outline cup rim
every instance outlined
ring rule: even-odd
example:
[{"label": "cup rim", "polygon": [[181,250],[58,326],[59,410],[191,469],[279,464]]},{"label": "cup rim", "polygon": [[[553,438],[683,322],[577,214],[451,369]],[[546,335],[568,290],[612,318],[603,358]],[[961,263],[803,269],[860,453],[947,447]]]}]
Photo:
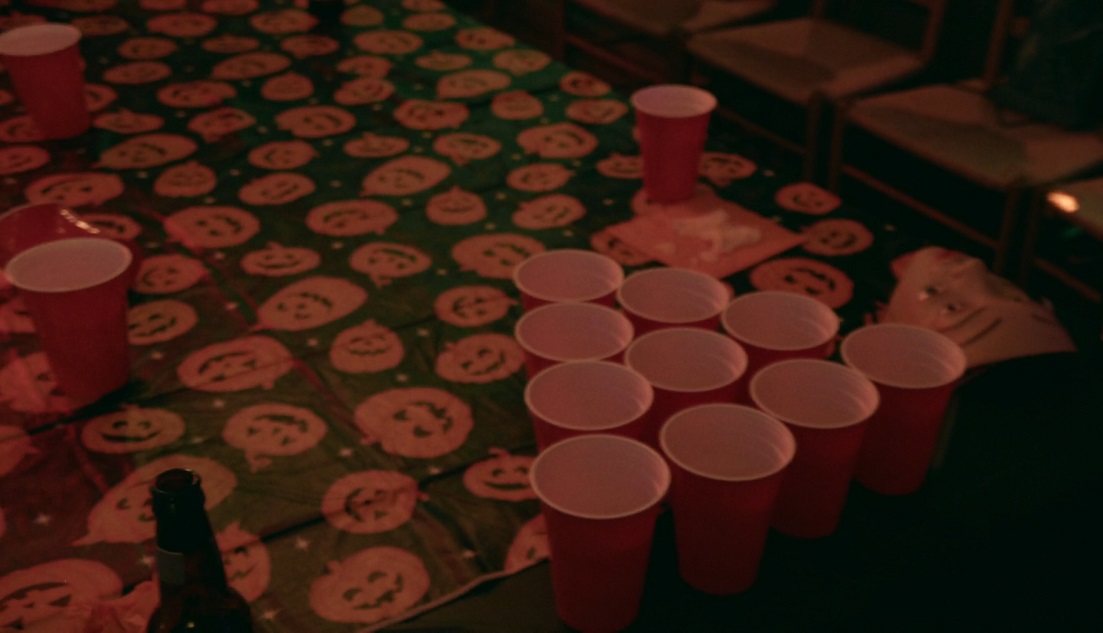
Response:
[{"label": "cup rim", "polygon": [[[41,23],[17,27],[0,34],[0,56],[17,57],[34,57],[58,52],[66,49],[78,43],[83,35],[80,29],[69,24],[53,23]],[[52,40],[44,42],[26,38],[33,38],[35,31],[52,36]]]},{"label": "cup rim", "polygon": [[[882,322],[862,326],[852,331],[842,339],[839,348],[840,357],[844,364],[858,371],[876,383],[895,388],[917,390],[936,388],[951,384],[962,377],[967,367],[967,359],[963,350],[959,345],[947,336],[935,330],[911,324],[888,322]],[[863,363],[855,358],[854,346],[864,338],[877,335],[892,330],[904,332],[924,341],[923,348],[930,349],[935,346],[945,352],[942,377],[933,377],[927,381],[906,381],[879,371],[860,367]]]},{"label": "cup rim", "polygon": [[[730,302],[732,294],[729,288],[720,280],[706,273],[689,268],[666,266],[655,267],[638,270],[626,276],[616,290],[615,296],[618,304],[624,311],[647,320],[679,325],[695,323],[702,320],[719,316]],[[709,312],[696,315],[689,315],[681,319],[672,319],[632,305],[625,301],[626,297],[625,288],[631,293],[633,285],[639,284],[641,280],[650,277],[675,275],[689,278],[700,282],[697,287],[706,287],[717,291],[717,304]]]},{"label": "cup rim", "polygon": [[[129,248],[115,240],[109,238],[89,236],[90,237],[69,237],[34,245],[18,253],[10,259],[4,269],[5,275],[11,284],[21,290],[45,294],[60,294],[88,289],[123,274],[133,262],[133,255]],[[38,256],[47,251],[66,248],[73,245],[73,241],[84,242],[97,248],[112,251],[121,256],[119,260],[99,278],[87,280],[81,283],[65,287],[45,287],[35,284],[22,283],[11,273],[13,269],[18,269],[25,258]]]},{"label": "cup rim", "polygon": [[[654,401],[654,391],[649,381],[637,371],[623,364],[605,360],[572,360],[559,363],[543,370],[527,381],[523,394],[523,398],[526,405],[531,411],[554,426],[574,431],[608,431],[619,428],[636,420],[647,414]],[[646,391],[645,401],[640,411],[634,415],[621,419],[613,420],[602,426],[583,426],[573,425],[557,420],[553,422],[533,404],[532,397],[533,385],[548,380],[556,374],[583,365],[597,367],[634,376],[640,380]]]},{"label": "cup rim", "polygon": [[[739,342],[730,337],[715,331],[702,328],[692,327],[675,326],[651,331],[634,338],[624,351],[624,364],[644,375],[654,388],[679,393],[698,393],[710,391],[741,380],[745,376],[749,363],[749,358],[745,350]],[[716,382],[689,389],[674,387],[652,379],[648,374],[632,364],[633,353],[639,350],[652,339],[671,336],[676,334],[685,334],[698,337],[711,339],[721,346],[727,346],[734,351],[737,358],[732,377],[720,382]]]},{"label": "cup rim", "polygon": [[[706,89],[689,84],[669,83],[663,83],[643,87],[633,92],[630,96],[630,102],[635,110],[656,116],[676,118],[690,118],[711,112],[717,107],[718,101],[715,95]],[[656,111],[653,104],[647,103],[648,98],[663,92],[674,92],[700,100],[697,108],[684,114],[672,115],[668,112]]]},{"label": "cup rim", "polygon": [[[789,428],[781,421],[768,413],[754,407],[735,403],[706,403],[687,408],[672,415],[662,426],[659,433],[659,444],[664,455],[679,467],[694,475],[711,480],[732,482],[753,481],[769,477],[785,469],[792,461],[796,452],[796,440]],[[672,452],[668,445],[668,435],[675,426],[686,423],[685,420],[706,410],[729,410],[756,419],[754,423],[770,427],[777,432],[774,438],[779,440],[776,446],[783,454],[776,467],[761,472],[727,476],[704,472],[696,467],[685,462],[683,458]]]},{"label": "cup rim", "polygon": [[[782,351],[796,351],[827,344],[837,336],[841,323],[837,313],[827,305],[816,299],[797,293],[775,290],[761,290],[742,294],[732,299],[720,315],[720,323],[726,333],[737,340],[760,348]],[[735,310],[761,299],[778,299],[793,305],[808,308],[807,314],[813,313],[824,318],[824,322],[830,324],[828,330],[822,338],[808,343],[801,341],[778,343],[774,341],[765,341],[751,333],[740,331],[731,323]]]},{"label": "cup rim", "polygon": [[[623,267],[613,259],[601,253],[595,251],[578,248],[564,248],[547,250],[528,257],[512,268],[511,279],[515,287],[523,293],[542,301],[553,302],[586,302],[598,299],[619,288],[625,278]],[[526,267],[539,264],[543,260],[562,255],[570,255],[576,257],[583,257],[594,262],[599,262],[613,274],[612,287],[590,296],[585,296],[564,300],[533,290],[523,283],[521,277],[524,273]]]},{"label": "cup rim", "polygon": [[[875,415],[880,405],[880,394],[874,382],[861,372],[844,364],[822,359],[799,358],[780,361],[763,367],[751,379],[747,390],[751,400],[759,409],[783,422],[800,428],[826,430],[847,428],[864,423]],[[760,386],[772,374],[795,365],[801,365],[821,367],[840,374],[846,374],[858,382],[871,398],[867,413],[855,412],[852,417],[833,421],[818,421],[814,423],[796,419],[788,415],[784,415],[768,404],[762,403],[756,395]]]},{"label": "cup rim", "polygon": [[564,358],[559,355],[547,353],[547,350],[537,349],[523,334],[524,327],[532,321],[553,312],[570,310],[600,314],[623,328],[624,340],[610,341],[609,355],[613,355],[626,349],[635,338],[634,327],[631,322],[624,314],[613,308],[599,304],[587,302],[558,302],[539,306],[522,314],[515,322],[513,331],[515,339],[523,350],[553,361],[562,362],[569,360],[589,360],[585,359]]}]

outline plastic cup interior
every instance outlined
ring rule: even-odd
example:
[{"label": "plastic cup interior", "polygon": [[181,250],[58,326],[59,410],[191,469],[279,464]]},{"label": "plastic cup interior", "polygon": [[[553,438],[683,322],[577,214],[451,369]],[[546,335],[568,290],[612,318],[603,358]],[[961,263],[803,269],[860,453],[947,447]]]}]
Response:
[{"label": "plastic cup interior", "polygon": [[618,302],[623,309],[648,320],[666,323],[692,323],[718,315],[730,301],[731,295],[726,285],[710,275],[689,269],[665,267],[659,267],[635,272],[628,276],[617,291]]},{"label": "plastic cup interior", "polygon": [[514,268],[513,279],[515,286],[522,292],[540,300],[551,302],[560,301],[590,301],[614,293],[624,279],[623,269],[616,261],[602,254],[579,249],[559,249],[538,254],[524,260]]},{"label": "plastic cup interior", "polygon": [[755,374],[750,383],[750,395],[755,404],[766,413],[780,420],[800,427],[821,429],[842,428],[863,422],[875,412],[879,403],[879,395],[875,385],[860,372],[839,363],[815,359],[794,359],[768,365]]},{"label": "plastic cup interior", "polygon": [[722,481],[745,481],[764,478],[780,471],[792,460],[796,450],[795,438],[786,426],[775,418],[753,408],[735,404],[716,403],[695,406],[673,415],[663,426],[660,432],[660,446],[668,458],[684,470],[702,477]]},{"label": "plastic cup interior", "polygon": [[672,391],[689,392],[706,391],[722,387],[740,378],[747,367],[747,354],[736,341],[720,333],[697,328],[674,327],[650,332],[639,337],[628,346],[624,359],[625,364],[646,376],[653,386]]},{"label": "plastic cup interior", "polygon": [[885,323],[865,326],[855,330],[844,338],[840,347],[840,356],[846,364],[858,370],[877,383],[895,387],[919,389],[943,386],[961,377],[966,367],[966,357],[959,345],[944,335],[933,330],[905,324]]},{"label": "plastic cup interior", "polygon": [[43,243],[21,252],[11,259],[4,270],[8,278],[17,288],[40,293],[58,293],[71,292],[90,288],[123,274],[131,263],[132,254],[124,245],[106,238],[89,237],[64,239]]},{"label": "plastic cup interior", "polygon": [[723,329],[738,340],[762,349],[791,351],[808,349],[828,343],[838,333],[839,319],[835,312],[818,300],[803,295],[780,291],[759,291],[742,295],[732,300],[724,310],[721,319]]},{"label": "plastic cup interior", "polygon": [[541,306],[526,313],[519,318],[515,326],[515,337],[524,350],[536,355],[554,361],[583,360],[594,360],[612,357],[625,349],[632,340],[634,332],[632,325],[623,314],[606,306],[588,303],[554,303]]},{"label": "plastic cup interior", "polygon": [[717,101],[714,95],[708,91],[694,86],[678,84],[660,84],[639,89],[632,94],[630,100],[635,110],[654,116],[668,118],[684,118],[693,117],[708,113],[715,109]]},{"label": "plastic cup interior", "polygon": [[30,25],[14,28],[0,35],[0,55],[15,57],[31,57],[44,55],[63,50],[77,43],[81,37],[81,32],[78,28],[65,24],[51,24]]},{"label": "plastic cup interior", "polygon": [[645,378],[622,364],[602,361],[576,361],[556,365],[538,374],[527,383],[524,394],[526,404],[531,412],[540,418],[563,428],[582,431],[599,431],[613,429],[637,419],[648,411],[653,401],[653,390]]}]

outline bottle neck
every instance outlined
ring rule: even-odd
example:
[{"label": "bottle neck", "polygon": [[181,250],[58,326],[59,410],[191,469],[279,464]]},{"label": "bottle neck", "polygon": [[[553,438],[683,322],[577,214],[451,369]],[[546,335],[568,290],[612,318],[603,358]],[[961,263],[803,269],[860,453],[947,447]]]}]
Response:
[{"label": "bottle neck", "polygon": [[221,554],[205,511],[201,504],[196,507],[179,506],[173,516],[158,520],[156,536],[158,573],[162,592],[172,592],[187,585],[200,584],[210,587],[225,587],[227,582]]}]

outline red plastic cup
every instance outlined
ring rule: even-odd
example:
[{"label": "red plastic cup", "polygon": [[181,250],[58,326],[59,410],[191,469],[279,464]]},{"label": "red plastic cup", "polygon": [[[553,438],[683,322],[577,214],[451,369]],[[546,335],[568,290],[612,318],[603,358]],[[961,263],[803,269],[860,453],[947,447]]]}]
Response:
[{"label": "red plastic cup", "polygon": [[615,294],[624,278],[624,272],[619,263],[609,257],[596,252],[579,249],[557,249],[534,255],[521,262],[513,270],[513,282],[521,293],[522,305],[525,311],[550,303],[567,302],[593,302],[611,307],[615,306]]},{"label": "red plastic cup", "polygon": [[864,374],[875,383],[880,393],[881,405],[871,421],[859,455],[855,477],[864,487],[884,495],[900,495],[914,492],[922,486],[938,443],[949,401],[966,368],[966,358],[961,348],[949,338],[933,330],[905,324],[881,323],[856,329],[844,338],[840,348],[842,360]]},{"label": "red plastic cup", "polygon": [[772,524],[780,532],[799,538],[817,538],[829,535],[836,529],[844,507],[868,421],[878,407],[878,392],[873,383],[856,370],[835,362],[813,359],[793,359],[772,364],[760,370],[750,383],[750,395],[759,409],[785,423],[796,438],[797,450],[779,491]]},{"label": "red plastic cup", "polygon": [[72,25],[50,23],[16,27],[0,35],[0,60],[8,70],[14,90],[41,134],[47,139],[59,139],[75,137],[87,131],[91,121],[86,102],[83,64],[79,49],[80,30]]},{"label": "red plastic cup", "polygon": [[[818,300],[804,295],[781,291],[755,291],[737,297],[728,304],[721,315],[722,329],[742,345],[748,356],[747,383],[763,367],[772,363],[795,358],[811,358],[826,359],[834,350],[835,338],[839,329],[839,319],[833,310]],[[749,396],[742,399],[749,402]]]},{"label": "red plastic cup", "polygon": [[625,350],[632,341],[634,334],[630,321],[623,314],[607,306],[590,303],[554,303],[535,308],[520,317],[514,327],[515,338],[523,350],[527,377],[531,379],[544,369],[558,363],[577,360],[620,360]]},{"label": "red plastic cup", "polygon": [[103,238],[88,237],[57,240],[34,246],[18,254],[7,263],[6,274],[25,302],[59,387],[76,402],[90,402],[123,386],[128,380],[130,368],[127,315],[127,271],[132,259],[131,251],[118,242]]},{"label": "red plastic cup", "polygon": [[632,322],[637,336],[660,328],[681,326],[717,330],[721,313],[731,300],[731,291],[722,281],[704,273],[684,268],[658,267],[635,272],[628,276],[617,291],[617,301],[626,315]]},{"label": "red plastic cup", "polygon": [[643,163],[643,185],[649,201],[656,203],[670,203],[689,199],[694,195],[698,177],[700,160],[703,153],[711,115],[717,104],[716,98],[708,91],[689,85],[661,84],[638,90],[632,94],[630,100],[635,110],[639,141]]},{"label": "red plastic cup", "polygon": [[709,594],[734,594],[748,589],[756,580],[775,504],[785,471],[796,451],[796,440],[783,423],[754,408],[735,404],[709,404],[689,408],[672,416],[660,431],[660,446],[671,467],[672,475],[670,505],[673,511],[679,574],[690,585]]},{"label": "red plastic cup", "polygon": [[655,450],[636,440],[609,434],[594,434],[573,437],[554,444],[537,456],[529,469],[532,487],[540,501],[548,535],[552,581],[557,614],[570,627],[583,632],[611,632],[627,628],[637,616],[644,588],[656,519],[670,484],[670,471],[663,457]]},{"label": "red plastic cup", "polygon": [[698,328],[675,327],[656,330],[635,339],[624,353],[624,363],[647,378],[654,391],[654,402],[645,427],[644,442],[657,448],[659,430],[673,414],[693,406],[709,403],[734,403],[741,387],[740,382],[746,368],[747,355],[738,343],[723,334]]},{"label": "red plastic cup", "polygon": [[52,203],[20,205],[0,214],[0,267],[4,267],[10,259],[20,252],[30,247],[46,242],[69,237],[85,237],[96,236],[101,232],[97,228],[81,220],[74,212]]},{"label": "red plastic cup", "polygon": [[536,375],[527,383],[524,393],[525,402],[533,421],[538,450],[543,450],[554,443],[577,435],[589,433],[610,433],[638,439],[642,437],[646,417],[653,400],[653,390],[645,378],[637,372],[621,364],[604,361],[574,361],[554,365]]}]

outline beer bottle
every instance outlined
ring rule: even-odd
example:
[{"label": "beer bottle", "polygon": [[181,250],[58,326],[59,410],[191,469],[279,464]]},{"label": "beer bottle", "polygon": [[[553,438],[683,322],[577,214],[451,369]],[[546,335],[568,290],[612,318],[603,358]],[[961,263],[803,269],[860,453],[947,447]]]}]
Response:
[{"label": "beer bottle", "polygon": [[199,475],[188,469],[171,469],[159,474],[151,486],[152,506],[156,522],[157,567],[159,578],[160,604],[150,619],[146,633],[251,633],[252,627],[248,602],[228,584],[221,556],[204,506],[205,500]]}]

